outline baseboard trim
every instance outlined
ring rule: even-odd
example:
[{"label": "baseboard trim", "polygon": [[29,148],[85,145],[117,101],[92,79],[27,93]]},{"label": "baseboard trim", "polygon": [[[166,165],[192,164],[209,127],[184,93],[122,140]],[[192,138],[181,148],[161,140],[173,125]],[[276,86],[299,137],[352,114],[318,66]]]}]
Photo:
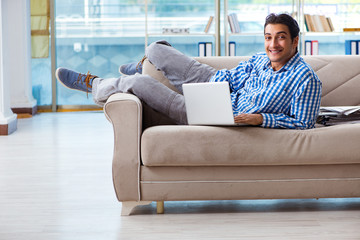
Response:
[{"label": "baseboard trim", "polygon": [[11,108],[13,112],[13,113],[18,114],[29,114],[33,116],[34,115],[37,113],[37,107],[35,104],[35,106],[31,108],[32,107],[26,108]]},{"label": "baseboard trim", "polygon": [[[95,105],[57,105],[56,112],[70,112],[89,111],[102,111],[103,109],[102,107]],[[49,112],[53,112],[52,108],[53,107],[48,105],[44,105],[42,106],[38,106],[38,113]]]},{"label": "baseboard trim", "polygon": [[9,135],[17,130],[17,120],[15,117],[15,119],[7,124],[0,124],[0,135]]}]

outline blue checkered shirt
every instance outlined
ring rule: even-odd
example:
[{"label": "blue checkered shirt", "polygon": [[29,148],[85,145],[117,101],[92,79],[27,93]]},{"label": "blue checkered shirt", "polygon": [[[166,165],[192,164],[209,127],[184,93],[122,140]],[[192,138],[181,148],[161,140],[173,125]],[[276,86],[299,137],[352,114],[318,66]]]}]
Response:
[{"label": "blue checkered shirt", "polygon": [[269,59],[265,53],[259,53],[250,58],[248,61],[240,62],[236,68],[229,70],[220,70],[211,78],[210,82],[217,82],[228,81],[230,86],[233,111],[235,116],[241,113],[260,113],[263,117],[263,122],[261,126],[271,128],[309,129],[315,126],[316,120],[319,110],[321,98],[321,82],[309,65],[302,59],[298,53],[293,56],[280,70],[276,71],[273,70]]}]

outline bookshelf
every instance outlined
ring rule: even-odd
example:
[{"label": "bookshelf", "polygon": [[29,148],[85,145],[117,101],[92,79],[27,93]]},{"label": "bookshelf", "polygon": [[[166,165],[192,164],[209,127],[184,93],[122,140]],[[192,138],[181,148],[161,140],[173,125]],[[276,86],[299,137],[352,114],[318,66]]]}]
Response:
[{"label": "bookshelf", "polygon": [[[323,3],[322,1],[318,0],[307,1],[301,0],[301,7],[300,9],[302,17],[301,28],[301,43],[304,47],[305,41],[314,40],[319,41],[319,55],[342,55],[346,54],[346,42],[350,40],[360,40],[360,33],[351,31],[347,32],[342,29],[347,28],[355,28],[359,26],[358,19],[360,17],[360,13],[358,10],[358,4],[352,3],[345,3],[342,1],[333,1],[330,3]],[[317,16],[324,16],[327,18],[331,19],[331,27],[330,31],[325,29],[308,29],[306,20],[309,14],[313,17],[320,18]],[[304,54],[305,49],[302,47],[302,54]]]},{"label": "bookshelf", "polygon": [[[224,0],[223,16],[224,44],[224,55],[229,56],[229,42],[236,42],[236,51],[237,55],[252,55],[258,52],[264,52],[264,45],[263,28],[265,19],[268,14],[272,12],[292,12],[296,13],[299,6],[298,1],[286,0],[281,0],[276,4],[274,4],[270,1],[258,4],[246,3],[239,3],[239,1],[231,0]],[[234,14],[237,14],[240,30],[236,32],[232,31],[231,22],[228,17]],[[296,19],[299,16],[295,16]]]},{"label": "bookshelf", "polygon": [[[192,56],[196,55],[194,48],[201,42],[212,42],[213,46],[213,55],[218,56],[224,55],[229,56],[229,43],[231,42],[235,48],[236,55],[251,55],[264,50],[263,45],[263,26],[265,18],[270,12],[286,12],[292,14],[294,18],[298,21],[300,28],[299,52],[305,56],[305,46],[307,41],[319,41],[319,55],[341,55],[345,54],[345,42],[349,40],[360,40],[360,31],[354,32],[344,32],[342,28],[360,28],[356,20],[360,17],[360,13],[355,11],[349,11],[348,3],[344,4],[340,1],[333,3],[322,3],[325,1],[317,0],[308,1],[302,0],[291,0],[263,1],[260,3],[248,1],[245,3],[235,0],[216,0],[199,2],[204,5],[204,9],[180,11],[182,10],[171,11],[171,14],[164,16],[156,10],[159,6],[164,7],[171,7],[173,1],[157,0],[145,0],[145,46],[154,41],[162,39],[167,40],[175,46],[180,45],[193,45],[191,52]],[[310,31],[304,18],[309,15],[319,16],[331,19],[333,25],[333,29],[325,31],[314,30]],[[240,25],[240,32],[231,32],[228,17],[230,14],[236,14]],[[189,28],[189,33],[163,33],[162,28]],[[210,16],[213,16],[212,26],[208,32],[204,31]],[[183,4],[187,6],[200,5],[189,0],[185,0]],[[339,8],[339,3],[344,5]],[[181,52],[185,49],[179,49]]]},{"label": "bookshelf", "polygon": [[[172,8],[172,1],[152,0],[145,0],[145,47],[149,45],[152,42],[162,39],[167,40],[172,43],[180,42],[183,44],[191,44],[197,47],[199,42],[211,42],[214,50],[212,55],[217,56],[221,56],[220,33],[220,0],[213,0],[211,6],[209,5],[209,1],[202,1],[205,7],[205,11],[200,11],[194,10],[194,13],[184,12],[173,7],[173,15],[165,16],[155,10],[158,6]],[[212,18],[211,25],[207,32],[205,32],[210,17]],[[191,5],[194,1],[184,1],[184,5],[186,4]],[[164,31],[164,28],[168,28],[170,31]],[[197,20],[194,22],[194,15]],[[196,6],[200,4],[197,2]],[[151,12],[149,8],[149,7],[151,7]]]},{"label": "bookshelf", "polygon": [[[249,22],[257,22],[263,25],[266,16],[272,12],[278,13],[285,12],[292,14],[294,18],[298,21],[300,28],[299,52],[303,55],[305,54],[305,46],[307,41],[318,41],[319,45],[319,55],[345,55],[345,43],[349,40],[360,40],[360,31],[342,31],[345,28],[354,28],[356,30],[360,28],[358,21],[360,14],[358,8],[358,4],[348,3],[343,3],[342,1],[327,3],[323,3],[326,1],[316,0],[309,1],[301,0],[288,1],[286,0],[280,0],[275,3],[269,1],[262,4],[243,4],[238,1],[232,0],[224,0],[223,25],[225,51],[224,55],[228,55],[229,42],[236,42],[237,55],[251,55],[259,51],[264,51],[263,46],[263,29],[251,31],[247,29],[238,33],[232,33],[227,20],[227,16],[233,13],[237,13],[240,24],[245,19]],[[305,16],[307,14],[330,18],[334,28],[330,31],[319,30],[309,31],[306,27]]]}]

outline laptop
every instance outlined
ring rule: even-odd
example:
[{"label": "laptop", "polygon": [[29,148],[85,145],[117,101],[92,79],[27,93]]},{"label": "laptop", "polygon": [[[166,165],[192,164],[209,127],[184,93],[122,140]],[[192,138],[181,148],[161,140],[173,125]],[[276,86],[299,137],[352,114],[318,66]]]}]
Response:
[{"label": "laptop", "polygon": [[244,124],[238,124],[234,122],[234,119],[230,94],[229,82],[207,82],[205,83],[193,83],[183,84],[183,91],[185,99],[186,110],[187,114],[188,124],[193,125],[246,125]]}]

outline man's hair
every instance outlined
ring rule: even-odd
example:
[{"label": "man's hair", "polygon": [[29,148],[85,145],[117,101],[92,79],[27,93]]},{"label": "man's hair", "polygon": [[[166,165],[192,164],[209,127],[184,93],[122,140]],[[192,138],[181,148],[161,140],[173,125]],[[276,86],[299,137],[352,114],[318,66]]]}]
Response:
[{"label": "man's hair", "polygon": [[291,38],[293,41],[295,37],[299,36],[299,32],[300,30],[298,24],[294,18],[287,14],[283,13],[284,14],[280,14],[270,13],[266,18],[266,20],[264,26],[264,32],[265,34],[265,29],[268,24],[283,24],[287,26],[290,32]]}]

